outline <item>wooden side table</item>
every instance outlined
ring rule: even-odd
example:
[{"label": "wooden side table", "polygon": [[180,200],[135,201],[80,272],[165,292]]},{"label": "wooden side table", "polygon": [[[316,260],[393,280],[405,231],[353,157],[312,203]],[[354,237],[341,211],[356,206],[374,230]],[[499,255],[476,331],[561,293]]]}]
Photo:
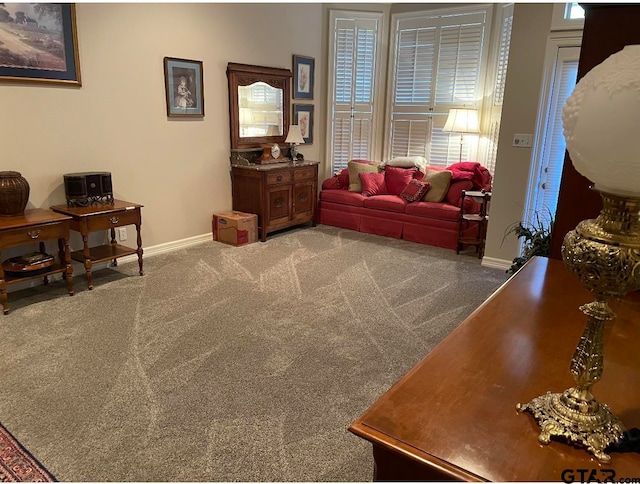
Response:
[{"label": "wooden side table", "polygon": [[[70,228],[82,234],[84,249],[71,252],[71,258],[84,264],[89,290],[93,289],[92,276],[92,265],[96,263],[112,260],[113,266],[117,266],[117,258],[134,254],[138,255],[139,274],[143,276],[143,254],[141,234],[141,209],[143,205],[115,199],[113,204],[95,204],[84,207],[69,207],[65,205],[52,206],[51,210],[71,217]],[[133,249],[116,243],[115,228],[128,225],[135,225],[137,233],[137,248]],[[89,233],[109,229],[111,237],[110,244],[105,244],[94,247],[89,247],[88,242]]]},{"label": "wooden side table", "polygon": [[0,261],[2,249],[39,242],[39,251],[45,253],[44,240],[58,239],[59,257],[59,263],[54,263],[48,271],[32,275],[17,275],[6,274],[1,264],[0,266],[0,297],[4,314],[8,314],[7,293],[7,286],[12,284],[31,279],[42,277],[46,285],[50,274],[62,273],[66,280],[69,295],[73,295],[73,280],[69,249],[69,241],[70,217],[44,209],[25,210],[23,215],[8,217],[0,217]]},{"label": "wooden side table", "polygon": [[[466,246],[471,245],[475,246],[479,258],[483,257],[488,219],[488,209],[492,193],[483,191],[466,191],[462,190],[462,195],[459,232],[456,254]],[[471,198],[480,203],[480,213],[465,213],[465,198]],[[471,223],[477,225],[477,235],[473,236],[465,235],[465,231]]]}]

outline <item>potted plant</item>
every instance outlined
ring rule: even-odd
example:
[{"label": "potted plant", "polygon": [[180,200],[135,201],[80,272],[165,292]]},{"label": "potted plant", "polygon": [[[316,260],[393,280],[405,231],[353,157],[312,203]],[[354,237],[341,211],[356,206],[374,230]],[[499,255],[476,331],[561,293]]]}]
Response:
[{"label": "potted plant", "polygon": [[538,212],[528,221],[519,221],[512,224],[506,229],[504,238],[513,233],[518,239],[522,239],[522,249],[521,254],[513,259],[513,263],[506,272],[512,275],[529,260],[532,256],[541,256],[548,257],[550,253],[550,242],[554,219],[549,211],[546,216],[541,216]]}]

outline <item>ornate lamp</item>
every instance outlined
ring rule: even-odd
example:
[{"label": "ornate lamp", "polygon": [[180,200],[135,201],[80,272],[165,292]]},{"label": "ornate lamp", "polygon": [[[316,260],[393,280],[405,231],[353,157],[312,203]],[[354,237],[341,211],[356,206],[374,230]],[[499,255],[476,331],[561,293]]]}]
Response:
[{"label": "ornate lamp", "polygon": [[480,133],[479,126],[478,111],[475,109],[468,109],[450,109],[448,116],[442,131],[447,132],[453,132],[460,133],[460,162],[462,159],[463,137],[465,133],[471,133],[475,134]]},{"label": "ornate lamp", "polygon": [[548,443],[552,437],[562,437],[573,443],[584,447],[603,463],[611,460],[605,449],[623,438],[624,427],[608,406],[595,400],[590,389],[603,375],[603,335],[605,322],[616,318],[607,302],[612,297],[621,297],[631,291],[640,289],[640,137],[637,130],[640,125],[640,45],[629,45],[594,68],[582,78],[567,101],[563,111],[563,124],[567,147],[576,170],[593,182],[603,201],[602,211],[595,220],[584,220],[564,237],[562,252],[565,265],[594,295],[596,300],[579,308],[587,317],[587,324],[571,360],[570,371],[577,384],[561,393],[547,393],[523,405],[518,403],[517,410],[531,412],[541,427],[539,442]]},{"label": "ornate lamp", "polygon": [[297,145],[305,143],[301,133],[300,127],[297,125],[290,125],[285,143],[290,143],[291,145],[290,151],[291,155],[291,158],[294,163],[297,161],[298,154],[297,149]]}]

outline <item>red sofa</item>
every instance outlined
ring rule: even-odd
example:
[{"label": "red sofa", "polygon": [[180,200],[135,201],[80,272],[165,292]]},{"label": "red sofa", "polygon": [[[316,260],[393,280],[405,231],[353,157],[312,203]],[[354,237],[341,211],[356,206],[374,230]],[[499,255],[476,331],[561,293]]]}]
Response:
[{"label": "red sofa", "polygon": [[[454,174],[443,202],[427,202],[423,201],[409,202],[396,195],[380,195],[366,196],[361,193],[349,191],[348,174],[347,169],[323,182],[320,196],[318,211],[318,223],[416,242],[456,250],[460,231],[469,236],[475,236],[477,232],[477,223],[467,226],[461,225],[460,209],[463,190],[490,190],[492,177],[487,170],[478,163],[472,162],[462,162],[446,167]],[[471,198],[465,198],[466,213],[478,212],[478,208]]]}]

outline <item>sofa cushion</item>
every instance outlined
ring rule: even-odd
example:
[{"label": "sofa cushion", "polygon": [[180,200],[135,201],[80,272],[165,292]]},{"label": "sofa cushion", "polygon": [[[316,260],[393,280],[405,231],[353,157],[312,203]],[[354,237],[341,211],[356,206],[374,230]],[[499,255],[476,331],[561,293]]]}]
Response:
[{"label": "sofa cushion", "polygon": [[346,190],[322,190],[320,193],[320,198],[321,200],[333,202],[353,206],[362,207],[364,202],[365,198],[361,193],[350,192]]},{"label": "sofa cushion", "polygon": [[408,202],[395,195],[377,195],[372,197],[364,198],[364,208],[375,209],[403,213]]},{"label": "sofa cushion", "polygon": [[462,192],[463,190],[466,191],[472,190],[473,185],[473,181],[466,179],[460,180],[452,181],[448,190],[445,197],[446,202],[459,207],[461,206]]},{"label": "sofa cushion", "polygon": [[384,170],[387,189],[389,194],[399,196],[407,186],[413,177],[416,170],[415,168],[407,168],[388,166]]},{"label": "sofa cushion", "polygon": [[367,197],[377,195],[384,195],[388,194],[387,187],[385,181],[385,175],[382,171],[378,173],[359,173],[360,178],[362,186],[362,195]]},{"label": "sofa cushion", "polygon": [[321,187],[322,185],[322,190],[325,190],[340,189],[339,178],[338,180],[338,175],[334,175],[334,176],[323,181]]},{"label": "sofa cushion", "polygon": [[349,173],[348,168],[343,168],[337,175],[338,185],[339,183],[339,188],[344,189],[348,189],[349,183]]},{"label": "sofa cushion", "polygon": [[428,202],[420,201],[422,202],[415,202],[407,204],[405,208],[405,213],[408,215],[422,216],[422,217],[457,221],[460,217],[460,209],[452,205],[446,203]]},{"label": "sofa cushion", "polygon": [[423,198],[423,201],[428,202],[442,202],[445,198],[450,186],[452,172],[445,170],[441,171],[428,168],[423,181],[430,182],[431,186]]},{"label": "sofa cushion", "polygon": [[362,191],[362,185],[359,177],[359,173],[375,173],[380,171],[379,163],[373,162],[365,162],[358,160],[353,160],[348,163],[349,181],[349,191],[361,193]]},{"label": "sofa cushion", "polygon": [[399,196],[408,202],[414,202],[422,199],[430,187],[430,183],[421,181],[414,178],[410,180],[409,184],[407,186]]}]

